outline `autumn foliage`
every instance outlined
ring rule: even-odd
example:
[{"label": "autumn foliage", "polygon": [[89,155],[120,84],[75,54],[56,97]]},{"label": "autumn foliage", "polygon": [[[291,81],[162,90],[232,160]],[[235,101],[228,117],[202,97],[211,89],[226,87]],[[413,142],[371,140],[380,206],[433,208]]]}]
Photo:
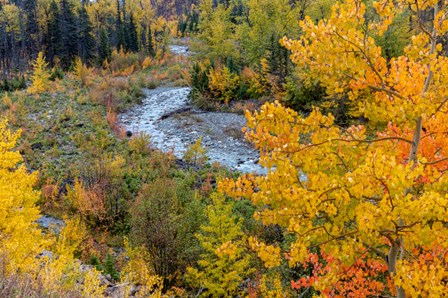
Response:
[{"label": "autumn foliage", "polygon": [[47,91],[50,77],[50,73],[48,71],[48,63],[46,62],[42,52],[39,52],[38,56],[33,64],[33,74],[31,78],[32,83],[30,87],[29,87],[27,91],[32,94],[37,94]]},{"label": "autumn foliage", "polygon": [[326,275],[332,271],[338,270],[337,280],[329,287],[320,291],[324,296],[335,297],[371,297],[380,295],[391,286],[390,280],[387,276],[387,267],[383,262],[375,260],[366,260],[366,256],[362,255],[351,265],[342,264],[330,255],[313,253],[309,253],[302,267],[303,271],[311,267],[311,275],[302,277],[295,281],[291,281],[291,288],[299,290],[311,287],[318,282],[326,279]]},{"label": "autumn foliage", "polygon": [[[445,252],[448,245],[448,232],[447,228],[448,200],[445,190],[448,182],[445,172],[447,128],[446,107],[448,92],[448,58],[441,54],[442,48],[437,39],[447,31],[446,6],[436,1],[380,1],[374,4],[377,18],[366,20],[366,5],[361,1],[350,0],[334,4],[331,16],[316,23],[308,16],[300,23],[302,35],[298,41],[283,38],[282,43],[292,52],[291,59],[303,70],[304,80],[319,79],[330,96],[347,95],[350,101],[352,115],[368,119],[369,127],[358,125],[342,128],[335,125],[333,116],[314,109],[306,118],[276,102],[264,105],[259,112],[247,113],[248,125],[246,136],[261,151],[260,164],[269,169],[266,176],[243,176],[236,180],[225,180],[220,187],[222,191],[236,198],[249,198],[259,208],[255,216],[265,224],[279,224],[295,237],[285,252],[287,257],[277,254],[271,258],[284,257],[291,268],[309,260],[308,248],[319,248],[323,256],[332,257],[321,278],[309,281],[315,290],[330,296],[344,290],[361,295],[361,289],[338,282],[341,275],[355,282],[361,276],[371,276],[377,270],[384,271],[385,265],[398,297],[428,295],[443,296],[437,287],[446,288],[448,272],[445,261],[446,255],[433,258],[431,264],[421,255],[436,247]],[[434,18],[430,28],[416,28],[415,35],[401,56],[389,60],[385,58],[373,35],[382,36],[395,17],[406,9],[418,19],[424,10],[433,12]],[[379,293],[384,289],[371,282],[369,290]],[[387,129],[376,132],[369,128],[388,124]],[[359,263],[359,255],[365,256],[365,264]],[[435,289],[431,294],[424,289]],[[300,281],[293,286],[305,284]]]},{"label": "autumn foliage", "polygon": [[[22,156],[13,149],[20,135],[20,131],[15,133],[8,129],[7,122],[3,118],[0,122],[0,197],[2,217],[0,223],[0,259],[2,263],[2,279],[18,278],[18,288],[27,286],[22,282],[29,280],[40,284],[44,292],[51,294],[72,292],[82,296],[96,296],[103,292],[104,288],[99,285],[98,271],[94,270],[81,271],[79,263],[75,262],[74,253],[84,239],[85,231],[78,219],[67,220],[65,228],[61,232],[57,239],[52,235],[45,235],[38,227],[36,221],[40,216],[40,212],[36,205],[40,193],[33,189],[37,179],[37,172],[29,174],[23,164]],[[39,256],[47,249],[53,251],[54,256]],[[76,280],[84,280],[84,285],[76,284]]]},{"label": "autumn foliage", "polygon": [[39,193],[33,189],[37,179],[37,173],[29,174],[23,163],[23,160],[19,152],[13,150],[20,135],[20,131],[14,132],[8,129],[8,122],[4,119],[0,119],[0,211],[1,215],[0,226],[0,257],[6,261],[6,269],[9,274],[18,271],[27,271],[35,269],[35,256],[38,255],[45,246],[46,242],[35,222],[39,217],[40,212],[36,205],[39,198]]}]

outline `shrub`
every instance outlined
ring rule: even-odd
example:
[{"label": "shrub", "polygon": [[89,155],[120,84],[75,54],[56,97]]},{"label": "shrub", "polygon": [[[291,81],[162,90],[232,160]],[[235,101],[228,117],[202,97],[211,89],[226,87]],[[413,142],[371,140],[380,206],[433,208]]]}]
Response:
[{"label": "shrub", "polygon": [[65,74],[63,69],[61,67],[57,66],[54,66],[51,72],[50,80],[53,81],[59,80],[64,78]]},{"label": "shrub", "polygon": [[26,87],[26,81],[24,76],[19,77],[10,79],[4,78],[2,83],[1,81],[0,84],[0,91],[3,91],[8,92],[23,89],[27,88]]},{"label": "shrub", "polygon": [[242,72],[241,74],[241,78],[244,83],[247,87],[247,96],[251,98],[255,98],[256,99],[264,95],[265,95],[267,87],[267,83],[264,78],[264,77],[256,72],[251,68],[245,67]]},{"label": "shrub", "polygon": [[126,233],[129,226],[127,223],[128,209],[128,203],[132,197],[127,184],[123,182],[126,175],[125,160],[119,156],[113,157],[107,154],[98,156],[97,160],[83,164],[79,174],[82,180],[75,181],[74,187],[67,187],[67,192],[66,199],[70,206],[76,210],[90,225],[97,226],[117,234]]},{"label": "shrub", "polygon": [[113,76],[127,76],[141,69],[141,64],[142,66],[145,59],[145,57],[141,54],[129,52],[125,52],[122,48],[120,51],[115,50],[112,52],[111,61],[107,64],[109,69]]},{"label": "shrub", "polygon": [[67,193],[66,198],[70,204],[79,212],[81,216],[92,220],[101,221],[105,219],[106,214],[105,199],[105,195],[99,185],[95,185],[88,190],[81,181],[75,179],[74,187],[67,187]]},{"label": "shrub", "polygon": [[133,238],[136,243],[145,245],[153,259],[153,263],[156,274],[163,276],[168,276],[172,274],[177,270],[176,265],[179,253],[178,249],[177,236],[179,204],[176,195],[175,186],[175,181],[167,178],[160,178],[152,182],[143,186],[136,200],[131,209]]},{"label": "shrub", "polygon": [[149,57],[147,57],[143,60],[142,65],[141,64],[142,69],[146,69],[154,65],[155,64],[153,59],[152,58],[148,56]]},{"label": "shrub", "polygon": [[89,84],[88,77],[90,75],[91,71],[85,64],[83,64],[82,60],[78,57],[75,62],[74,72],[78,80],[81,82],[82,86],[85,86]]},{"label": "shrub", "polygon": [[218,67],[214,69],[210,69],[208,76],[209,80],[209,88],[212,94],[216,97],[222,100],[227,105],[229,104],[230,100],[234,99],[236,94],[238,93],[238,87],[240,87],[240,77],[236,74],[231,72],[230,69],[225,66],[223,67]]},{"label": "shrub", "polygon": [[150,137],[147,133],[143,132],[140,133],[132,137],[128,142],[130,151],[136,154],[143,155],[148,155],[151,151],[151,144]]},{"label": "shrub", "polygon": [[325,92],[325,88],[322,87],[318,81],[314,82],[305,82],[296,76],[286,78],[286,82],[284,85],[286,95],[283,99],[283,102],[288,106],[296,110],[301,111],[311,111],[313,105],[317,105],[323,100],[326,94]]},{"label": "shrub", "polygon": [[186,162],[198,167],[202,166],[208,161],[207,150],[201,145],[202,141],[202,137],[200,137],[194,144],[190,145],[186,152],[184,154],[183,158]]},{"label": "shrub", "polygon": [[106,119],[110,127],[115,133],[119,133],[119,128],[117,120],[117,114],[113,109],[109,107],[107,110],[106,115]]},{"label": "shrub", "polygon": [[209,85],[209,73],[213,66],[208,62],[207,61],[203,63],[194,63],[190,71],[190,85],[191,85],[193,89],[197,90],[202,93],[203,92],[208,91]]},{"label": "shrub", "polygon": [[136,244],[145,246],[151,256],[155,273],[160,276],[169,277],[166,281],[168,285],[172,284],[182,273],[191,262],[197,259],[200,249],[197,241],[194,237],[204,219],[202,214],[203,204],[201,198],[192,190],[189,182],[185,181],[178,182],[167,177],[160,177],[143,186],[136,200],[131,207],[132,237]]},{"label": "shrub", "polygon": [[[145,249],[144,247],[131,247],[127,239],[125,239],[124,243],[127,261],[122,270],[120,280],[124,284],[128,284],[130,283],[139,285],[138,291],[134,295],[134,297],[161,297],[161,293],[163,286],[163,281],[161,277],[155,274],[154,270],[151,265],[151,257]],[[123,297],[130,297],[131,286],[129,285],[124,287]]]},{"label": "shrub", "polygon": [[141,89],[138,82],[134,79],[128,79],[120,77],[115,78],[111,77],[105,77],[102,81],[92,86],[89,93],[93,102],[105,106],[115,112],[119,112],[124,110],[135,103],[139,103],[141,99],[146,94]]}]

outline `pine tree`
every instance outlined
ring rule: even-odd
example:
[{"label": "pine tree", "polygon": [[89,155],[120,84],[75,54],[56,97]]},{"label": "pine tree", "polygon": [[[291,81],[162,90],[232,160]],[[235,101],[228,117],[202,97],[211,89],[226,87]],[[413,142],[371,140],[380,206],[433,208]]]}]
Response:
[{"label": "pine tree", "polygon": [[138,52],[139,48],[138,44],[137,29],[134,21],[133,14],[131,13],[128,26],[129,37],[128,50],[132,51],[133,52]]},{"label": "pine tree", "polygon": [[62,47],[59,54],[61,60],[61,64],[63,68],[68,68],[74,60],[78,53],[78,45],[77,22],[76,17],[74,13],[72,3],[67,0],[61,0],[60,5],[61,18],[60,29],[62,33]]},{"label": "pine tree", "polygon": [[106,259],[104,263],[104,273],[109,274],[113,280],[118,280],[120,276],[120,275],[115,266],[115,261],[112,255],[108,253],[106,257]]},{"label": "pine tree", "polygon": [[150,25],[148,28],[148,38],[147,47],[147,51],[153,58],[155,55],[155,51],[153,41],[152,31]]},{"label": "pine tree", "polygon": [[23,2],[24,10],[26,18],[25,29],[25,38],[27,57],[29,59],[33,59],[37,53],[39,40],[38,32],[39,34],[39,29],[37,21],[37,5],[36,0],[28,0]]},{"label": "pine tree", "polygon": [[78,30],[78,54],[84,63],[87,63],[92,60],[94,56],[95,46],[96,46],[94,38],[92,34],[92,26],[87,13],[85,6],[82,6],[79,11]]},{"label": "pine tree", "polygon": [[33,64],[34,71],[31,79],[32,81],[32,85],[27,89],[28,93],[37,94],[38,94],[47,90],[49,81],[50,75],[47,69],[48,65],[48,64],[45,60],[42,52],[39,52],[38,56],[36,60]]},{"label": "pine tree", "polygon": [[111,56],[111,50],[108,33],[107,32],[103,27],[100,32],[99,40],[98,53],[98,63],[101,64],[106,60],[110,60]]},{"label": "pine tree", "polygon": [[117,4],[116,21],[116,26],[115,30],[116,34],[116,47],[118,50],[125,46],[124,31],[123,25],[121,8],[120,4],[120,0],[117,0]]},{"label": "pine tree", "polygon": [[284,81],[289,72],[289,51],[279,43],[280,36],[273,34],[272,33],[269,44],[266,48],[267,52],[266,58],[269,64],[270,72],[278,76],[282,80],[281,83],[284,83]]},{"label": "pine tree", "polygon": [[55,60],[56,56],[60,53],[62,46],[62,32],[60,31],[61,25],[61,17],[59,8],[56,2],[52,1],[49,8],[47,24],[47,31],[44,37],[45,50],[47,59],[53,67]]},{"label": "pine tree", "polygon": [[202,233],[196,235],[204,251],[198,264],[200,269],[192,268],[188,268],[187,279],[189,279],[192,285],[206,289],[202,294],[206,297],[230,297],[237,296],[239,291],[239,287],[244,277],[248,276],[252,271],[249,269],[250,257],[246,250],[245,243],[246,239],[242,229],[242,221],[232,214],[233,203],[226,203],[225,197],[221,194],[215,193],[211,195],[212,203],[206,210],[206,215],[208,219],[208,225],[201,227]]}]

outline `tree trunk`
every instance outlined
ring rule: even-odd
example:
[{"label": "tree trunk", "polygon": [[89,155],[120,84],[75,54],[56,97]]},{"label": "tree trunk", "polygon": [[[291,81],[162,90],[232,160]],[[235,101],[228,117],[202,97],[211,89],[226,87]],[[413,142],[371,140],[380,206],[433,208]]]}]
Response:
[{"label": "tree trunk", "polygon": [[[403,241],[400,236],[394,243],[391,243],[391,247],[388,254],[386,261],[388,266],[388,270],[390,274],[396,274],[396,263],[399,251],[402,250],[401,259],[403,256]],[[417,164],[417,154],[419,145],[421,138],[422,125],[423,121],[422,116],[418,116],[416,120],[416,124],[414,132],[412,144],[409,157],[409,162],[413,162],[413,167]],[[431,82],[433,77],[433,72],[428,64],[428,75],[426,78],[422,92],[422,97],[424,97],[429,88]],[[436,43],[437,33],[436,28],[434,23],[431,38],[431,42],[430,53],[433,54],[436,48]],[[400,287],[397,287],[397,298],[405,298],[406,296],[404,289]],[[438,6],[437,2],[434,6],[434,18],[435,20],[438,13]],[[401,227],[405,223],[399,218],[399,224]],[[407,195],[411,190],[406,188],[404,195]]]}]

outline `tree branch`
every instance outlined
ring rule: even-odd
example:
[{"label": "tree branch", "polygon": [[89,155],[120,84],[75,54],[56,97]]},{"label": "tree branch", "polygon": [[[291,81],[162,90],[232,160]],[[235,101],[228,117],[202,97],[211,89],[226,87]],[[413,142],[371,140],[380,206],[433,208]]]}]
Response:
[{"label": "tree branch", "polygon": [[448,157],[447,157],[445,158],[444,158],[437,160],[429,162],[421,162],[421,164],[426,165],[431,165],[436,164],[440,162],[447,161],[448,159]]},{"label": "tree branch", "polygon": [[380,250],[379,249],[367,244],[368,243],[362,242],[365,247],[369,250],[371,250],[377,254],[379,256],[386,260],[386,255],[387,257],[386,253],[385,253]]}]

